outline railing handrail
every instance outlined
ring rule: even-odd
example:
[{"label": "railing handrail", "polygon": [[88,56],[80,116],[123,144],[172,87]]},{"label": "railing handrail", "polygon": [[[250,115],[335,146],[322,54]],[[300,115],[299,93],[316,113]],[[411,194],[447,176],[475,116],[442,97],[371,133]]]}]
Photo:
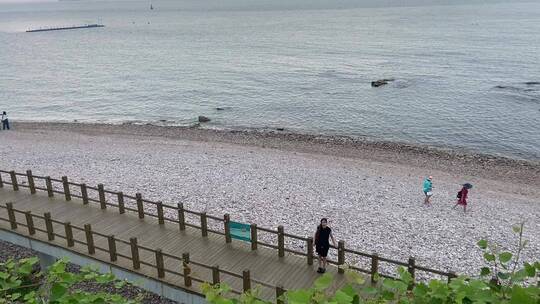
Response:
[{"label": "railing handrail", "polygon": [[[71,183],[65,176],[61,179],[54,179],[48,176],[41,176],[33,175],[29,169],[26,174],[13,171],[0,170],[0,188],[4,184],[12,185],[15,191],[19,187],[31,188],[31,192],[37,190],[47,191],[50,197],[57,193],[66,195],[66,201],[73,197],[82,198],[84,202],[98,202],[103,210],[108,206],[119,208],[120,212],[124,214],[125,210],[139,214],[139,218],[146,216],[157,218],[161,225],[166,221],[178,224],[183,231],[186,226],[201,230],[202,236],[206,237],[208,232],[220,235],[224,235],[227,243],[231,241],[231,235],[227,233],[229,216],[225,213],[224,218],[184,208],[181,202],[176,206],[144,199],[139,192],[134,196],[125,194],[121,191],[105,190],[101,183],[97,187],[89,186],[83,183]],[[313,241],[312,237],[304,237],[284,232],[282,225],[276,229],[266,228],[251,224],[255,232],[255,239],[251,240],[252,250],[256,250],[258,245],[278,250],[279,257],[283,257],[285,252],[307,257],[308,265],[312,265],[313,261]],[[350,268],[358,269],[362,272],[378,273],[378,263],[383,262],[406,267],[413,273],[415,269],[434,274],[446,276],[451,279],[456,273],[437,270],[417,265],[411,265],[412,260],[414,264],[414,257],[409,258],[408,263],[388,258],[381,257],[376,254],[371,254],[345,248],[343,241],[342,248],[330,246],[338,251],[338,261],[328,260],[329,263],[339,266],[346,264],[345,253],[353,254],[357,256],[371,259],[371,270],[363,269],[355,266]],[[285,248],[284,241],[285,237],[308,243],[307,252],[302,252],[289,248]],[[268,233],[272,233],[277,236],[278,245],[259,241],[257,235],[258,230]],[[208,228],[208,219],[224,223],[224,232]],[[82,195],[68,193],[71,185],[77,185],[85,189]],[[201,221],[199,225],[187,222],[185,214],[199,216]],[[17,183],[16,176],[23,176],[33,181],[28,186]],[[164,209],[168,209],[178,212],[178,219],[171,218],[164,215]],[[46,180],[47,188],[32,186],[35,179]],[[137,209],[127,207],[124,202],[126,198],[136,201]],[[107,202],[106,194],[117,196],[118,204]],[[51,182],[59,182],[63,184],[64,191],[54,189]],[[97,199],[87,196],[88,189],[98,192],[99,198]],[[157,209],[157,215],[145,210],[145,203]],[[1,173],[10,174],[12,182],[2,180]]]},{"label": "railing handrail", "polygon": [[[54,231],[48,231],[53,229],[52,226],[47,227],[46,221],[61,225],[69,225],[71,229],[75,229],[81,231],[87,231],[93,236],[97,236],[108,239],[128,245],[131,245],[131,242],[114,236],[105,234],[94,230],[88,230],[89,223],[82,227],[74,225],[69,222],[63,222],[50,217],[50,213],[46,212],[43,216],[34,214],[30,211],[25,211],[14,208],[8,202],[6,206],[0,205],[0,209],[7,209],[9,215],[10,209],[14,213],[23,214],[27,216],[26,223],[18,222],[15,216],[11,218],[0,217],[0,220],[9,222],[12,226],[12,229],[17,229],[18,225],[24,227],[48,234],[64,239],[69,242],[69,237],[74,243],[87,246],[91,246],[95,249],[111,254],[111,247],[107,248],[97,247],[93,242],[88,242],[88,235],[86,240],[75,239],[73,235],[69,236],[60,234]],[[138,249],[142,249],[151,252],[155,254],[159,251],[162,256],[167,257],[182,262],[185,267],[191,264],[213,271],[217,268],[218,273],[229,275],[240,279],[244,278],[242,274],[221,268],[220,266],[210,265],[193,260],[188,254],[188,261],[185,261],[184,257],[186,253],[181,257],[174,254],[165,252],[158,248],[154,249],[137,243],[135,245]],[[283,288],[258,279],[250,278],[253,282],[269,288],[279,288],[283,290]],[[44,220],[46,229],[42,229],[34,226],[33,218]],[[163,263],[163,261],[156,261],[155,265],[151,263],[139,260],[139,263],[154,268],[158,270],[157,263]],[[163,267],[163,271],[177,275],[181,277],[186,277],[182,273]],[[203,280],[190,274],[189,276],[191,279],[212,284],[213,282]],[[124,255],[121,257],[131,260],[135,258]],[[237,290],[232,291],[239,294],[243,292]],[[115,252],[116,255],[120,256],[120,254]],[[32,218],[30,222],[28,217]],[[55,239],[49,239],[50,242]],[[32,227],[29,227],[31,222]]]}]

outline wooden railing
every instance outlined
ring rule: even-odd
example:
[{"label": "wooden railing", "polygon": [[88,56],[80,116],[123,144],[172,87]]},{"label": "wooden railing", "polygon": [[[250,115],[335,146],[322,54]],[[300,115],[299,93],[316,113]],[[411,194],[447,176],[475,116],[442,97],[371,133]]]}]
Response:
[{"label": "wooden railing", "polygon": [[[49,197],[59,194],[64,195],[67,202],[73,197],[82,199],[83,204],[96,203],[103,209],[110,207],[117,208],[120,214],[130,211],[136,213],[141,220],[146,216],[156,218],[161,226],[166,221],[177,224],[180,230],[184,230],[188,227],[200,230],[202,237],[207,237],[209,233],[223,235],[226,243],[230,243],[232,239],[229,227],[230,215],[226,214],[220,217],[186,209],[182,203],[178,203],[176,206],[165,204],[160,201],[155,202],[143,198],[141,193],[136,193],[134,196],[115,191],[105,190],[102,183],[94,187],[81,183],[70,182],[65,175],[60,179],[55,179],[48,176],[33,175],[30,169],[25,174],[12,171],[0,170],[0,188],[5,184],[11,185],[14,191],[18,191],[20,187],[29,188],[31,193],[35,194],[37,190],[47,191]],[[339,266],[346,265],[351,269],[370,275],[373,283],[377,276],[392,278],[396,277],[381,271],[381,263],[386,263],[395,267],[400,266],[406,267],[414,279],[418,271],[422,271],[430,275],[439,275],[451,279],[457,276],[454,272],[436,270],[416,264],[415,258],[411,257],[405,262],[379,256],[375,253],[366,253],[347,248],[344,241],[339,241],[337,247],[331,246],[338,260],[327,259],[329,263]],[[279,226],[275,229],[260,227],[256,224],[251,224],[251,250],[257,250],[259,245],[277,250],[278,257],[284,257],[285,252],[306,257],[307,265],[312,265],[315,257],[313,247],[314,242],[312,237],[306,237],[285,233],[283,226]],[[301,242],[305,244],[305,251],[299,251],[297,247],[285,247],[286,240],[294,242]],[[261,232],[271,234],[276,243],[269,243],[258,240]],[[369,268],[362,268],[355,262],[347,261],[347,255],[355,261],[366,259],[369,264]],[[44,181],[45,186],[41,187],[36,185],[36,180]],[[19,183],[18,178],[26,178],[27,184]],[[189,221],[187,217],[198,218],[197,222]],[[172,213],[176,215],[176,218],[165,216]],[[209,228],[208,220],[215,221]],[[10,177],[4,180],[2,174],[6,174]],[[89,195],[89,190],[94,191],[94,196]],[[338,272],[343,273],[344,269],[340,267]],[[214,227],[222,227],[219,231]],[[78,189],[78,193],[73,192]]]},{"label": "wooden railing", "polygon": [[[122,259],[131,260],[131,268],[137,271],[141,269],[141,265],[153,268],[158,279],[163,279],[171,275],[183,278],[184,287],[193,288],[193,282],[216,284],[228,281],[222,276],[225,275],[242,280],[242,290],[232,288],[231,291],[236,294],[240,294],[251,289],[252,283],[274,290],[276,299],[286,291],[282,286],[277,286],[251,277],[250,271],[246,269],[242,273],[238,273],[224,269],[219,266],[208,265],[192,259],[189,252],[182,253],[182,257],[166,252],[159,248],[154,249],[141,245],[135,237],[126,240],[94,230],[90,224],[86,224],[81,227],[74,225],[69,222],[63,222],[52,218],[50,213],[46,212],[42,215],[35,214],[30,211],[16,210],[11,202],[4,205],[0,205],[0,209],[6,209],[8,217],[0,217],[0,221],[9,222],[11,230],[17,230],[19,226],[27,228],[27,234],[34,237],[39,233],[47,237],[48,241],[52,242],[59,238],[65,240],[65,246],[71,250],[78,245],[85,247],[88,255],[94,256],[98,250],[107,254],[111,262],[115,263]],[[212,277],[211,281],[194,275],[192,269],[194,265],[208,271],[207,277]],[[150,260],[141,258],[140,251],[152,252],[154,259]],[[129,254],[121,253],[120,247],[129,248]],[[166,262],[178,266],[166,267]],[[99,243],[106,243],[108,247],[101,247]],[[24,217],[24,221],[19,221],[20,217]],[[77,234],[84,237],[77,238]],[[229,282],[230,287],[235,286]]]}]

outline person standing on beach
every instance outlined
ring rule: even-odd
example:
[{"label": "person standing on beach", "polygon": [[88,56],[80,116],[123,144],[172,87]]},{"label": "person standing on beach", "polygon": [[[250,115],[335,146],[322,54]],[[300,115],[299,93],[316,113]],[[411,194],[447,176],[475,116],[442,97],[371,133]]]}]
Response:
[{"label": "person standing on beach", "polygon": [[433,194],[432,189],[433,188],[432,181],[433,177],[431,176],[430,176],[426,178],[423,183],[423,191],[425,195],[425,197],[424,204],[429,205],[431,204],[430,199]]},{"label": "person standing on beach", "polygon": [[316,251],[318,255],[319,267],[317,271],[319,273],[323,273],[326,271],[327,261],[327,256],[330,246],[329,240],[331,237],[334,248],[336,247],[336,243],[334,238],[330,227],[328,227],[327,218],[322,218],[317,228],[314,239],[315,239],[315,243]]},{"label": "person standing on beach", "polygon": [[462,189],[458,192],[457,197],[457,202],[455,206],[452,208],[455,209],[458,205],[462,205],[463,207],[464,213],[466,213],[467,202],[468,194],[468,190],[472,188],[472,185],[467,183],[463,185]]},{"label": "person standing on beach", "polygon": [[1,116],[1,118],[2,126],[3,130],[8,130],[10,129],[9,124],[7,113],[4,110]]}]

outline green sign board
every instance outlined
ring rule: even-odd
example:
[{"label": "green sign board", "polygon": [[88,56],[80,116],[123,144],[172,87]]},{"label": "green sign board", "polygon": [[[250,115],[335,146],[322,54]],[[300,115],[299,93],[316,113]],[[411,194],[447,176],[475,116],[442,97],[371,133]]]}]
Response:
[{"label": "green sign board", "polygon": [[233,239],[237,239],[249,242],[251,242],[251,232],[250,225],[242,223],[231,221],[229,223],[230,232],[231,236]]}]

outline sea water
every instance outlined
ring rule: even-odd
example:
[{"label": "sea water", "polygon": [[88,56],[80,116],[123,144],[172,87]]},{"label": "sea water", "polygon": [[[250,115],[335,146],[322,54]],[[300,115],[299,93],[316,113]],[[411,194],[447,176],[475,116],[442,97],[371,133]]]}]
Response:
[{"label": "sea water", "polygon": [[[313,1],[178,0],[174,1],[75,1],[32,3],[0,3],[0,110],[7,110],[12,120],[96,122],[115,123],[133,122],[172,125],[191,125],[201,114],[211,119],[207,126],[217,128],[283,128],[287,131],[314,134],[361,136],[373,139],[453,148],[531,160],[540,160],[540,2],[448,1],[351,1]],[[81,25],[102,22],[105,28],[30,33],[24,30],[42,27]],[[382,78],[396,79],[384,86],[372,88],[370,82]]]}]

